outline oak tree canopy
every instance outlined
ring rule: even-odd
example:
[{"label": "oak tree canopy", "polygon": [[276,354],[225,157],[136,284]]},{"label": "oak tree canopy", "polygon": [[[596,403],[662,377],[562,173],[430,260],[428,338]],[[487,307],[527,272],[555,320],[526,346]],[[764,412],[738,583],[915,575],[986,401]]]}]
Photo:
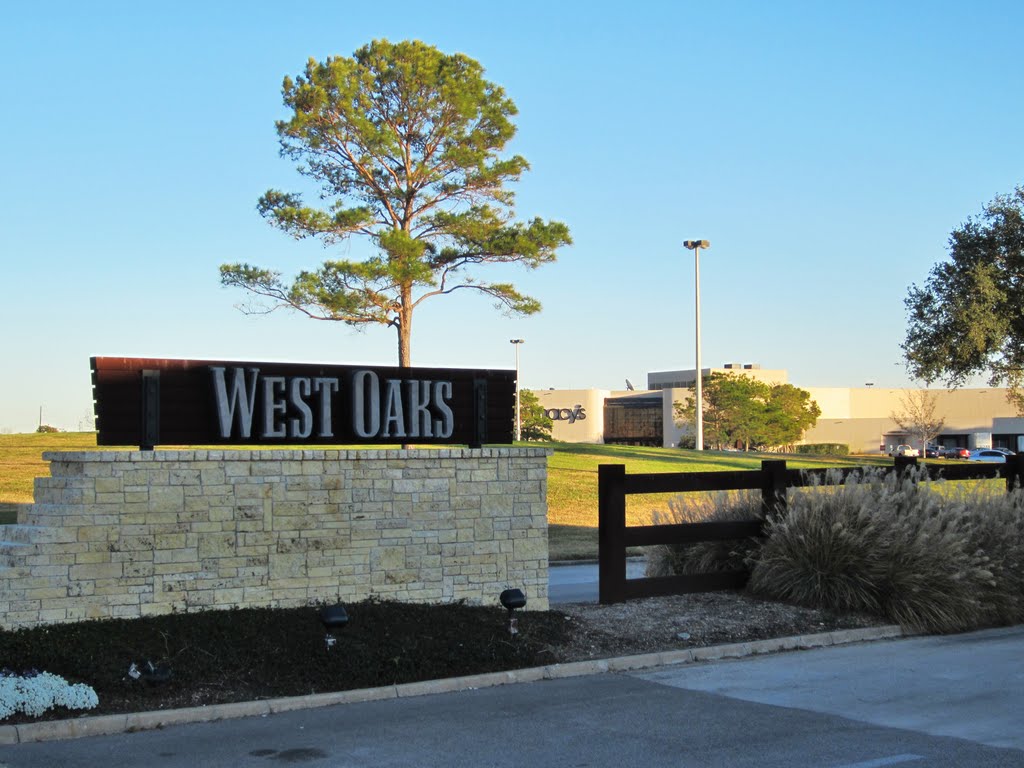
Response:
[{"label": "oak tree canopy", "polygon": [[990,387],[1006,386],[1018,411],[1024,412],[1024,305],[1024,187],[1019,186],[1010,194],[997,197],[984,208],[980,216],[971,218],[950,234],[948,259],[933,266],[923,286],[911,285],[904,303],[908,312],[908,327],[902,347],[909,372],[928,383],[943,379],[949,387],[963,386],[972,375],[988,373]]}]

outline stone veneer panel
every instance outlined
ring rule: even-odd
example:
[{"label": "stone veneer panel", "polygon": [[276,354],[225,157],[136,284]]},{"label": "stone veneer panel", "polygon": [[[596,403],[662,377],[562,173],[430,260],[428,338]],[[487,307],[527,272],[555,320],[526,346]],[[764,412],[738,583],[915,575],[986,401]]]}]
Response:
[{"label": "stone veneer panel", "polygon": [[356,601],[367,597],[429,603],[463,600],[475,604],[496,604],[501,589],[519,586],[527,595],[529,609],[548,608],[547,448],[487,448],[430,450],[289,450],[253,451],[208,450],[46,453],[52,476],[35,479],[35,504],[19,505],[19,525],[0,528],[0,615],[5,628],[97,618],[128,617],[217,608],[305,605],[325,601]]}]

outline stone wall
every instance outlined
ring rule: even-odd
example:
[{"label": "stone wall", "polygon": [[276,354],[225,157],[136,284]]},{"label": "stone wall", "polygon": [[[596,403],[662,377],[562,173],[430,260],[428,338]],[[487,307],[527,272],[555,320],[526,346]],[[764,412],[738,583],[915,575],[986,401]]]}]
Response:
[{"label": "stone wall", "polygon": [[36,479],[34,504],[19,506],[19,524],[0,528],[0,614],[3,628],[108,617],[133,617],[172,612],[251,606],[299,606],[321,601],[354,601],[372,596],[402,601],[495,604],[501,589],[519,586],[528,596],[528,608],[547,609],[546,448],[488,448],[483,449],[411,450],[178,451],[47,453],[52,476]]}]

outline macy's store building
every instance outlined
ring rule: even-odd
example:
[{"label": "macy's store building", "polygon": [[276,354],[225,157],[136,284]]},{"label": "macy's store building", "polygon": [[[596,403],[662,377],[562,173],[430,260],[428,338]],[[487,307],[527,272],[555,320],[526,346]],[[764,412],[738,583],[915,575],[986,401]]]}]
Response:
[{"label": "macy's store building", "polygon": [[[563,442],[606,443],[675,447],[691,427],[675,423],[673,403],[689,400],[695,378],[693,369],[649,373],[646,391],[619,391],[592,389],[534,391],[553,424],[552,439]],[[816,425],[805,434],[802,443],[844,443],[855,453],[885,453],[909,439],[891,417],[903,409],[902,400],[909,390],[866,387],[851,388],[804,387],[822,411]],[[1006,399],[1006,390],[998,387],[953,390],[935,389],[936,415],[944,420],[944,428],[934,442],[946,447],[959,446],[969,448],[1004,447],[1015,451],[1024,450],[1024,421]],[[704,377],[716,372],[747,375],[771,384],[787,383],[788,373],[780,369],[763,369],[757,364],[726,364],[719,368],[703,368]]]}]

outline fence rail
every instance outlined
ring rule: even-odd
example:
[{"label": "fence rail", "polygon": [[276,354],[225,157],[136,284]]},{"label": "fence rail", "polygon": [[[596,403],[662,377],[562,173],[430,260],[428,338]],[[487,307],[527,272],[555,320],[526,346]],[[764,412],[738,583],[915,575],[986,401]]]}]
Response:
[{"label": "fence rail", "polygon": [[[680,544],[749,538],[762,535],[764,522],[768,514],[785,508],[788,489],[822,483],[827,475],[842,484],[851,476],[880,467],[851,467],[828,469],[788,469],[785,460],[763,460],[760,470],[710,472],[626,474],[625,465],[599,465],[599,603],[608,604],[635,598],[743,587],[750,575],[747,570],[739,570],[634,579],[626,579],[626,547]],[[626,495],[725,491],[732,490],[761,490],[761,517],[748,521],[626,526]],[[1010,456],[1005,464],[972,463],[968,464],[919,464],[915,457],[896,457],[893,465],[881,469],[901,475],[914,467],[932,479],[969,480],[1005,478],[1007,491],[1024,484],[1024,455]]]}]

